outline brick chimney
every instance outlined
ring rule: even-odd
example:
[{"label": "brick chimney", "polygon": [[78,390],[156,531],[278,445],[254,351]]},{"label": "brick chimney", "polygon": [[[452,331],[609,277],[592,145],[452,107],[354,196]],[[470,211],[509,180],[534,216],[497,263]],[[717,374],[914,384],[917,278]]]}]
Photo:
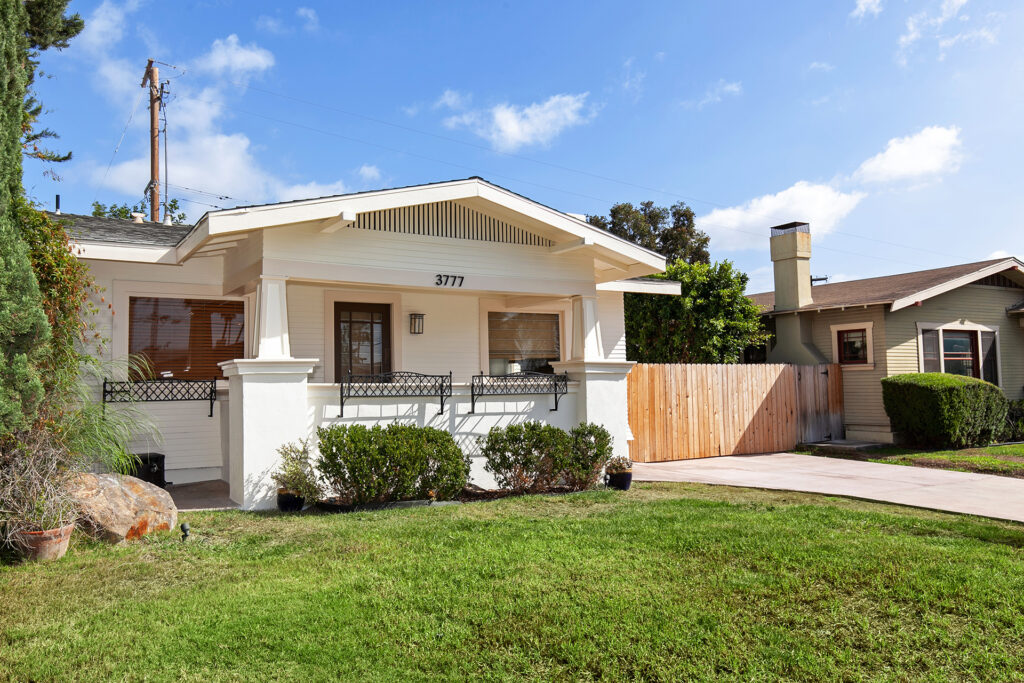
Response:
[{"label": "brick chimney", "polygon": [[811,238],[808,222],[792,222],[771,228],[770,252],[774,267],[775,295],[775,310],[792,310],[812,303],[812,285],[809,263],[811,255]]}]

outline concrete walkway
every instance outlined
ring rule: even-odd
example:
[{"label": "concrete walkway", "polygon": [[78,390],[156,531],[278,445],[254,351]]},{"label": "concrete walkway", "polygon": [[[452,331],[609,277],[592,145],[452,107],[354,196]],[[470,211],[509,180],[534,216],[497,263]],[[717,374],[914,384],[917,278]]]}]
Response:
[{"label": "concrete walkway", "polygon": [[1020,522],[1024,522],[1024,479],[850,460],[786,453],[764,455],[715,457],[682,461],[634,464],[634,481],[690,482],[817,493],[851,497]]}]

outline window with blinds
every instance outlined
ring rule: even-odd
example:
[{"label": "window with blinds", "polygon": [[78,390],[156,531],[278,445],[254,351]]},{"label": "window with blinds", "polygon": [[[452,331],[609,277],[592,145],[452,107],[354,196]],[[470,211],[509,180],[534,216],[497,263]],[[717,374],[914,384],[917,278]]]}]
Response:
[{"label": "window with blinds", "polygon": [[149,366],[150,378],[210,380],[224,378],[218,363],[244,357],[244,305],[242,301],[148,297],[129,297],[129,353],[145,358]]},{"label": "window with blinds", "polygon": [[489,374],[497,375],[528,371],[554,373],[551,363],[558,362],[561,358],[560,349],[559,314],[502,312],[488,312]]}]

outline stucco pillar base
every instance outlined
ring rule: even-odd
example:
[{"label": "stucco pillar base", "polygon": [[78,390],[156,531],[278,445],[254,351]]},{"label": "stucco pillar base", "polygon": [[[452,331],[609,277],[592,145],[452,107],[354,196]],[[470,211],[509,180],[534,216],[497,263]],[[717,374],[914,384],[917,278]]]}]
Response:
[{"label": "stucco pillar base", "polygon": [[615,456],[629,457],[629,443],[633,438],[628,421],[627,375],[636,363],[615,361],[566,361],[552,364],[557,373],[567,372],[572,380],[579,382],[579,392],[577,396],[577,418],[579,422],[590,422],[604,426],[613,438],[613,451]]},{"label": "stucco pillar base", "polygon": [[270,509],[276,505],[276,488],[271,477],[280,460],[276,450],[282,444],[308,436],[308,410],[307,385],[309,376],[319,359],[257,359],[235,359],[220,364],[229,383],[229,496],[245,510]]}]

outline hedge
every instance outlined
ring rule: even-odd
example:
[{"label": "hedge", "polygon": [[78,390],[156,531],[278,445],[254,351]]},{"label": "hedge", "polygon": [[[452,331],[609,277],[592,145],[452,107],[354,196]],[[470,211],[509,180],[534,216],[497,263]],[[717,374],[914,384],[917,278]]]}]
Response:
[{"label": "hedge", "polygon": [[974,378],[938,373],[911,373],[882,379],[883,402],[894,432],[901,441],[913,446],[945,448],[959,448],[986,445],[998,439],[1006,426],[1007,400],[1001,389],[990,383]]},{"label": "hedge", "polygon": [[605,427],[587,423],[576,426],[569,432],[554,426],[532,421],[503,428],[495,427],[479,440],[482,454],[486,460],[485,469],[492,474],[500,487],[516,493],[534,493],[550,490],[557,486],[563,486],[571,490],[583,490],[593,487],[612,453],[612,439]]},{"label": "hedge", "polygon": [[1024,399],[1009,402],[1005,431],[1002,436],[1002,440],[1015,442],[1024,441]]},{"label": "hedge", "polygon": [[465,486],[469,472],[469,463],[449,432],[427,427],[393,424],[384,428],[377,426],[370,428],[360,425],[339,425],[318,429],[319,449],[317,467],[332,493],[343,502],[359,505],[417,499],[447,500],[456,497]]}]

